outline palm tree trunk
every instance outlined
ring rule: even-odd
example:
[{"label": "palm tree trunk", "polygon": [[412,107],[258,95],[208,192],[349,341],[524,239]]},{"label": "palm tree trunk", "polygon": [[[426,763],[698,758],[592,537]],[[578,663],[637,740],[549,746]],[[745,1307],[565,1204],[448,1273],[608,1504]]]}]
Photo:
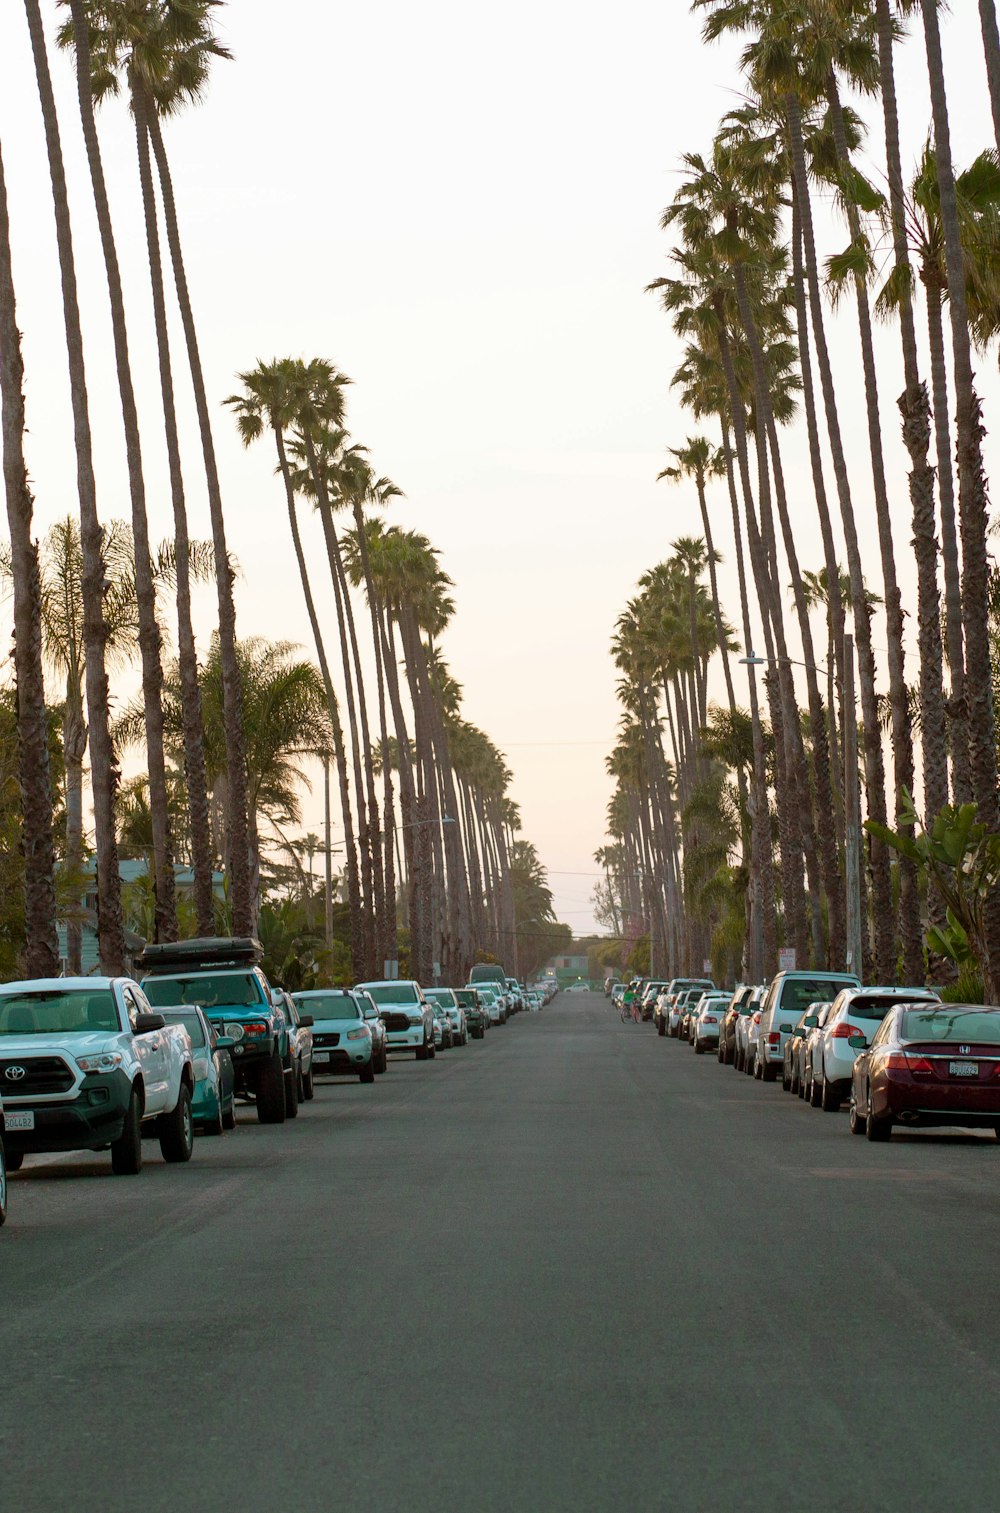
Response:
[{"label": "palm tree trunk", "polygon": [[147,123],[157,167],[166,230],[180,315],[184,332],[200,434],[212,530],[219,617],[219,636],[226,752],[227,827],[234,934],[249,934],[256,914],[250,890],[247,780],[233,588],[235,571],[229,557],[220,484],[206,386],[180,238],[172,179],[156,112],[150,112]]},{"label": "palm tree trunk", "polygon": [[[84,862],[83,830],[83,766],[88,740],[88,730],[84,719],[82,687],[77,686],[72,677],[68,677],[62,727],[65,774],[65,855],[67,868],[72,875],[80,879]],[[82,926],[78,909],[72,909],[66,920],[66,971],[70,977],[82,973]]]},{"label": "palm tree trunk", "polygon": [[162,699],[162,639],[156,615],[155,592],[150,554],[140,432],[131,369],[123,290],[93,104],[88,22],[83,0],[70,0],[74,42],[78,101],[105,266],[125,438],[134,546],[135,580],[153,847],[154,931],[155,939],[169,941],[177,939],[176,896],[166,777]]},{"label": "palm tree trunk", "polygon": [[994,0],[978,0],[983,38],[995,139],[998,152],[1000,152],[1000,32],[998,26]]},{"label": "palm tree trunk", "polygon": [[103,608],[104,564],[102,554],[103,533],[98,519],[86,376],[68,197],[57,115],[38,0],[24,0],[41,105],[54,207],[66,336],[81,521],[83,624],[94,815],[98,909],[98,951],[103,972],[121,976],[126,970],[121,893],[114,810],[119,773],[110,734],[108,682],[105,663],[107,631]]},{"label": "palm tree trunk", "polygon": [[[828,433],[847,552],[859,670],[859,680],[864,729],[864,753],[869,816],[884,824],[887,820],[884,762],[878,718],[870,617],[832,369],[826,335],[799,102],[792,94],[785,99],[795,189],[801,218],[803,254],[817,361],[820,373]],[[877,981],[891,983],[897,975],[896,911],[893,904],[889,854],[884,844],[871,836],[869,844]]]},{"label": "palm tree trunk", "polygon": [[151,168],[147,123],[148,108],[144,93],[133,78],[131,90],[156,333],[175,539],[178,652],[185,779],[190,827],[195,909],[199,936],[210,936],[214,929],[213,864],[197,654],[191,614],[190,551],[186,503],[177,424],[159,234]]},{"label": "palm tree trunk", "polygon": [[4,480],[10,540],[14,607],[14,662],[16,679],[18,768],[21,803],[21,849],[24,861],[24,976],[47,978],[59,975],[59,952],[56,932],[55,863],[48,724],[42,655],[41,590],[37,544],[32,540],[33,499],[28,483],[23,448],[25,429],[24,376],[11,261],[9,214],[3,162],[0,154],[0,404]]},{"label": "palm tree trunk", "polygon": [[361,980],[367,968],[363,948],[364,933],[357,853],[352,812],[347,761],[339,708],[312,591],[298,524],[295,496],[282,432],[279,425],[273,424],[280,473],[285,489],[290,529],[304,597],[326,695],[332,730],[344,829],[344,841],[353,973],[355,980]]},{"label": "palm tree trunk", "polygon": [[[988,499],[982,452],[983,429],[980,403],[974,389],[965,282],[965,266],[954,180],[947,101],[936,0],[921,0],[930,84],[942,229],[945,242],[956,396],[959,497],[962,549],[962,605],[966,666],[966,688],[969,723],[969,754],[974,798],[978,806],[979,819],[992,834],[1000,831],[1000,798],[998,794],[996,738],[989,628],[989,567],[986,546]],[[986,1002],[993,1002],[1000,987],[1000,890],[995,890],[984,906],[984,933],[987,953]]]}]

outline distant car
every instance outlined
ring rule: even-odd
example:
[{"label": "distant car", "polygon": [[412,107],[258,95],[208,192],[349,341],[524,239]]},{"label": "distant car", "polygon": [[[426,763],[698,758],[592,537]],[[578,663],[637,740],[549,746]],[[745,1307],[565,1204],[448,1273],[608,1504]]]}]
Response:
[{"label": "distant car", "polygon": [[483,1004],[485,1008],[491,1025],[500,1025],[506,1023],[507,1015],[505,1003],[500,994],[489,984],[481,984],[478,990]]},{"label": "distant car", "polygon": [[441,1050],[454,1048],[454,1035],[452,1023],[443,1005],[438,1001],[430,999],[430,1006],[434,1021],[434,1028],[435,1046]]},{"label": "distant car", "polygon": [[610,995],[611,1001],[614,1007],[619,1008],[624,999],[626,989],[624,983],[618,982],[613,985]]},{"label": "distant car", "polygon": [[655,1007],[659,994],[669,985],[663,980],[651,980],[645,984],[640,1000],[640,1013],[642,1021],[646,1022],[653,1020]]},{"label": "distant car", "polygon": [[798,1095],[805,1048],[810,1030],[818,1021],[818,1004],[811,1004],[806,1008],[786,1040],[783,1057],[782,1076],[782,1085],[784,1090],[794,1095]]},{"label": "distant car", "polygon": [[388,1067],[388,1046],[387,1033],[378,1008],[368,994],[358,990],[355,995],[362,1009],[363,1014],[371,1032],[373,1043],[373,1063],[376,1074],[384,1074]]},{"label": "distant car", "polygon": [[[674,978],[665,984],[654,1008],[654,1017],[658,1034],[676,1033],[676,1019],[672,1027],[669,1018],[670,1011],[676,1003],[679,995],[685,990],[697,987],[703,990],[713,990],[716,986],[710,978],[697,979],[691,978]],[[667,1023],[663,1023],[665,1012],[668,1016]]]},{"label": "distant car", "polygon": [[854,987],[839,992],[834,999],[820,1049],[819,1066],[814,1068],[814,1077],[820,1084],[819,1106],[826,1112],[836,1112],[850,1091],[857,1051],[852,1042],[859,1037],[867,1040],[874,1036],[879,1025],[894,1006],[901,1003],[918,1004],[938,1004],[940,996],[932,989],[883,987],[866,988]]},{"label": "distant car", "polygon": [[729,1001],[729,995],[724,993],[706,993],[699,1002],[693,1021],[691,1039],[695,1053],[699,1055],[717,1048],[723,1015]]},{"label": "distant car", "polygon": [[467,1029],[467,1034],[473,1038],[483,1039],[490,1021],[477,989],[472,987],[454,989],[456,999],[464,1013]]},{"label": "distant car", "polygon": [[313,1017],[312,1036],[312,1068],[315,1073],[335,1075],[357,1075],[361,1082],[371,1084],[375,1079],[372,1030],[365,1017],[365,1005],[361,994],[341,989],[305,990],[292,995],[296,1008]]},{"label": "distant car", "polygon": [[459,1046],[467,1045],[468,1033],[464,1011],[457,998],[455,990],[448,988],[432,988],[424,990],[425,997],[433,1004],[438,1005],[449,1022],[451,1030],[451,1044]]},{"label": "distant car", "polygon": [[990,1006],[909,1002],[893,1006],[876,1029],[870,1044],[864,1034],[851,1035],[849,1043],[856,1056],[852,1070],[850,1125],[852,1132],[877,1142],[889,1140],[895,1123],[911,1126],[953,1126],[991,1130],[1000,1139],[1000,1009]]},{"label": "distant car", "polygon": [[221,1135],[224,1131],[236,1129],[235,1075],[231,1053],[235,1042],[228,1037],[218,1034],[199,1006],[178,1008],[164,1008],[160,1011],[166,1024],[182,1024],[187,1031],[192,1046],[192,1064],[195,1080],[192,1102],[192,1113],[195,1129],[209,1135]]},{"label": "distant car", "polygon": [[387,1032],[389,1052],[414,1050],[417,1060],[434,1059],[436,1048],[434,1015],[419,983],[414,980],[381,980],[357,984],[357,990],[368,994],[378,1008]]},{"label": "distant car", "polygon": [[800,1096],[812,1106],[819,1106],[821,1087],[815,1079],[814,1070],[820,1063],[822,1043],[828,1019],[833,1006],[832,1000],[824,1003],[811,1005],[808,1019],[815,1022],[810,1022],[801,1053],[801,1061],[799,1091]]},{"label": "distant car", "polygon": [[541,994],[533,990],[528,990],[525,995],[528,1012],[540,1012],[543,1007],[543,998]]},{"label": "distant car", "polygon": [[313,1017],[310,1013],[301,1011],[287,992],[280,990],[283,1010],[288,1024],[290,1052],[294,1068],[297,1093],[299,1101],[311,1101],[314,1096],[312,1025]]},{"label": "distant car", "polygon": [[737,1068],[748,1075],[754,1075],[757,1052],[756,1038],[761,1018],[761,1004],[758,999],[749,1005],[750,1012],[737,1022]]},{"label": "distant car", "polygon": [[731,995],[720,1029],[720,1040],[717,1055],[720,1062],[724,1064],[732,1064],[735,1058],[736,1040],[736,1027],[738,1019],[748,1013],[754,992],[752,985],[739,985]]},{"label": "distant car", "polygon": [[585,993],[589,992],[588,984],[584,982],[578,982],[569,986],[565,991],[569,993]]}]

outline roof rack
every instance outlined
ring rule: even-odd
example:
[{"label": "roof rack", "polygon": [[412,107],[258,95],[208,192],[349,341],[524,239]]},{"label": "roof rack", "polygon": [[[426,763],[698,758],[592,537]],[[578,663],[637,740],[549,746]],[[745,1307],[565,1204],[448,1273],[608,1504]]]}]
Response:
[{"label": "roof rack", "polygon": [[245,966],[257,964],[263,959],[263,946],[255,937],[205,937],[174,942],[147,945],[136,959],[136,966],[153,975],[170,973],[183,968],[189,969]]}]

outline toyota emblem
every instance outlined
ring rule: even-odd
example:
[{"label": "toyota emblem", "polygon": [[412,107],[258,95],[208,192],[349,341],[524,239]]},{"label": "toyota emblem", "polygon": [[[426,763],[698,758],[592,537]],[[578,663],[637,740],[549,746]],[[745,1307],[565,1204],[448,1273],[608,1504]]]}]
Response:
[{"label": "toyota emblem", "polygon": [[6,1068],[5,1073],[6,1079],[13,1082],[17,1082],[23,1079],[26,1075],[26,1068],[19,1065],[12,1065]]}]

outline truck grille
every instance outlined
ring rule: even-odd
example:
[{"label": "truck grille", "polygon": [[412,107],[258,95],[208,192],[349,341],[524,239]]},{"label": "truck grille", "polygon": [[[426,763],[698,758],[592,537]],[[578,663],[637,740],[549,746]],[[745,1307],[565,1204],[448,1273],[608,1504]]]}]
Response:
[{"label": "truck grille", "polygon": [[382,1012],[381,1017],[387,1030],[396,1032],[403,1031],[408,1031],[411,1027],[407,1014],[402,1013]]},{"label": "truck grille", "polygon": [[9,1057],[0,1060],[0,1091],[9,1098],[62,1093],[69,1091],[74,1083],[74,1077],[65,1061],[58,1056]]}]

